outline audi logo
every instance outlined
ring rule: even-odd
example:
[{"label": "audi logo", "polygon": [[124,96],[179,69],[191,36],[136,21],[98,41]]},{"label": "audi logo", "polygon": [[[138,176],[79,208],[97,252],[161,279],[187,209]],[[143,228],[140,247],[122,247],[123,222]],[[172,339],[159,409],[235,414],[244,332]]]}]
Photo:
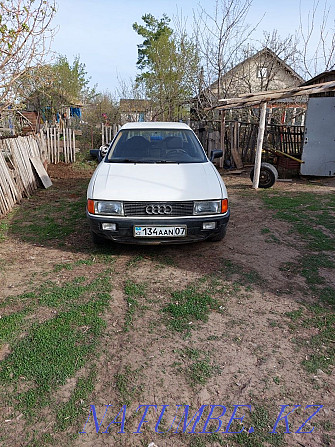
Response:
[{"label": "audi logo", "polygon": [[156,204],[154,205],[148,205],[145,209],[145,210],[147,214],[156,215],[171,214],[172,212],[172,206],[170,205],[164,205]]}]

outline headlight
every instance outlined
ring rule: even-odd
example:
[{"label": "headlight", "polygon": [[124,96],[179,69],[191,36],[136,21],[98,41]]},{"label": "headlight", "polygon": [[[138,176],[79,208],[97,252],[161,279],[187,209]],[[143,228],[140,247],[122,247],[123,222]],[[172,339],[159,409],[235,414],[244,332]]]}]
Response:
[{"label": "headlight", "polygon": [[97,201],[89,199],[88,202],[87,206],[88,212],[92,214],[105,215],[122,215],[124,214],[123,209],[123,204],[122,202],[112,201]]},{"label": "headlight", "polygon": [[227,212],[228,208],[228,199],[223,199],[225,200],[205,201],[194,202],[194,206],[193,213],[195,215],[207,215],[218,214]]}]

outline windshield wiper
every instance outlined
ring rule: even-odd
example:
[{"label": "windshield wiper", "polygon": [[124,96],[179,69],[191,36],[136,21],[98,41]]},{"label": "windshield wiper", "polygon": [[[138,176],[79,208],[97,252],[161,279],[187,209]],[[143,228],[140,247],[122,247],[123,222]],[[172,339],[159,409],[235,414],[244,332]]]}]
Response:
[{"label": "windshield wiper", "polygon": [[[129,159],[111,159],[107,161],[110,163],[146,163],[148,162],[143,160]],[[153,162],[151,161],[150,161],[151,163]]]},{"label": "windshield wiper", "polygon": [[180,161],[172,160],[156,160],[155,163],[180,163]]},{"label": "windshield wiper", "polygon": [[147,164],[164,163],[177,163],[177,164],[181,163],[181,161],[173,160],[157,160],[153,159],[147,160],[143,160],[129,159],[127,158],[123,159],[119,158],[120,159],[112,159],[114,158],[110,159],[106,162],[113,163],[137,163],[142,164],[149,163]]}]

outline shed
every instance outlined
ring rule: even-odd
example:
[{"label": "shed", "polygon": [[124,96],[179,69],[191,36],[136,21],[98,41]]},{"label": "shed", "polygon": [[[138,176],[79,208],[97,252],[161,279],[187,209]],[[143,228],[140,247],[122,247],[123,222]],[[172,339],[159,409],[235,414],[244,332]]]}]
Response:
[{"label": "shed", "polygon": [[[324,176],[335,176],[335,91],[327,91],[325,92],[320,92],[310,95],[306,115],[306,119],[304,139],[304,146],[302,156],[301,174],[305,175]],[[335,81],[335,70],[322,73],[303,84],[305,86],[311,86],[323,82]]]},{"label": "shed", "polygon": [[[265,119],[267,102],[290,97],[294,97],[304,95],[312,95],[329,92],[335,92],[335,80],[325,82],[302,86],[290,89],[284,89],[273,91],[260,92],[256,94],[245,94],[235,98],[225,99],[220,100],[222,105],[216,107],[215,109],[224,110],[235,107],[236,108],[260,104],[260,120],[255,162],[255,173],[253,183],[253,187],[257,190],[259,183],[259,176],[261,164],[261,157],[263,142],[265,123]],[[327,121],[328,117],[332,123],[328,123],[323,127],[327,129],[326,136],[330,146],[329,150],[325,151],[327,154],[327,159],[322,159],[318,153],[316,148],[321,148],[321,143],[314,147],[314,151],[312,151],[314,158],[314,163],[327,167],[328,171],[323,169],[324,174],[318,173],[313,173],[309,172],[305,175],[335,175],[335,128],[334,124],[335,112],[335,101],[329,111],[329,116],[323,118]],[[328,97],[326,98],[313,98],[324,100],[335,100],[335,97]],[[324,108],[322,115],[327,113]],[[224,121],[224,112],[221,119]],[[306,173],[301,171],[302,174]]]}]

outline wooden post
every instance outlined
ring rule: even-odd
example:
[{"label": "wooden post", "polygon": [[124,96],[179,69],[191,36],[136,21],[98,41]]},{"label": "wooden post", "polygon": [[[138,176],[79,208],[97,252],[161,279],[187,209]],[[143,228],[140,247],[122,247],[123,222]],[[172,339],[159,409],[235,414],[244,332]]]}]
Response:
[{"label": "wooden post", "polygon": [[220,148],[223,152],[223,156],[220,158],[219,163],[219,167],[222,168],[223,168],[224,164],[225,150],[225,112],[223,109],[221,112],[221,123],[220,142]]},{"label": "wooden post", "polygon": [[264,137],[265,125],[266,110],[267,104],[266,102],[262,102],[260,106],[260,115],[258,135],[257,142],[255,162],[254,171],[253,185],[251,186],[255,189],[258,189],[260,173],[262,153],[263,141]]},{"label": "wooden post", "polygon": [[75,162],[76,160],[76,141],[75,132],[73,129],[73,149],[72,162]]},{"label": "wooden post", "polygon": [[64,161],[66,164],[66,153],[67,141],[66,128],[64,128],[63,131],[63,151]]},{"label": "wooden post", "polygon": [[243,167],[243,163],[241,157],[239,153],[239,130],[240,126],[238,121],[235,121],[232,128],[233,133],[232,142],[231,152],[235,165],[237,169],[242,169]]}]

